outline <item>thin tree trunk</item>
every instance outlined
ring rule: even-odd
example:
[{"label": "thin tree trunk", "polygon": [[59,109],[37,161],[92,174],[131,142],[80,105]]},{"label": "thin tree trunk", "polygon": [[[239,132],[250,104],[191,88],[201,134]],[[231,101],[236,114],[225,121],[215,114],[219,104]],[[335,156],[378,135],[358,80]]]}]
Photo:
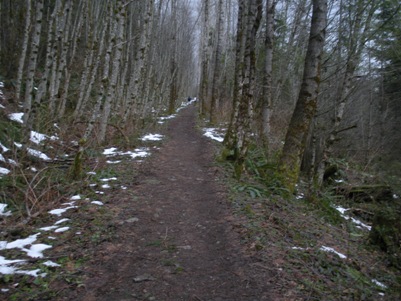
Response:
[{"label": "thin tree trunk", "polygon": [[352,92],[354,81],[354,75],[357,67],[361,59],[362,53],[371,24],[372,18],[377,8],[375,3],[371,2],[367,17],[364,23],[363,22],[362,17],[366,10],[365,1],[359,0],[356,7],[356,15],[352,23],[351,34],[346,53],[348,54],[347,60],[345,68],[345,73],[335,103],[337,107],[333,126],[328,137],[325,142],[324,146],[322,159],[318,164],[314,182],[319,188],[323,183],[323,179],[324,173],[329,164],[328,160],[331,156],[333,150],[333,146],[337,138],[337,136],[346,108],[349,97]]},{"label": "thin tree trunk", "polygon": [[274,29],[274,14],[276,2],[278,0],[266,0],[266,26],[265,49],[266,53],[265,58],[265,63],[262,94],[261,115],[261,119],[259,136],[263,139],[266,148],[268,148],[268,142],[271,129],[270,121],[272,106],[272,83],[273,51]]},{"label": "thin tree trunk", "polygon": [[56,98],[61,96],[59,92],[63,74],[67,65],[67,58],[68,50],[69,42],[68,44],[71,25],[72,13],[72,0],[67,0],[64,9],[61,28],[59,33],[59,37],[61,37],[61,51],[59,59],[59,62],[56,74],[52,93],[50,95],[49,104],[50,116],[54,117],[56,109]]},{"label": "thin tree trunk", "polygon": [[32,109],[32,102],[34,91],[33,87],[38,55],[40,39],[42,29],[43,13],[44,0],[38,0],[35,7],[36,11],[35,24],[31,46],[31,49],[29,57],[28,71],[27,76],[25,96],[24,109],[24,121],[27,131],[32,130],[35,112]]},{"label": "thin tree trunk", "polygon": [[168,113],[172,115],[175,111],[175,107],[177,98],[177,57],[176,59],[177,53],[177,32],[176,11],[177,9],[176,0],[171,0],[171,7],[173,27],[172,30],[171,46],[170,69],[170,74],[171,78],[170,91],[169,100]]},{"label": "thin tree trunk", "polygon": [[60,4],[61,6],[60,0],[57,0],[53,11],[50,17],[48,29],[46,56],[45,69],[41,79],[35,99],[36,103],[41,103],[42,99],[48,92],[48,87],[49,75],[52,69],[53,64],[55,59],[55,48],[54,46],[56,42],[54,39],[54,33],[55,29],[53,27],[56,16],[59,12]]},{"label": "thin tree trunk", "polygon": [[234,103],[234,111],[227,135],[224,142],[225,148],[223,156],[227,158],[235,161],[235,175],[238,179],[243,172],[245,159],[247,155],[250,133],[250,126],[253,115],[253,103],[256,61],[256,36],[262,17],[262,0],[254,0],[250,1],[244,0],[239,0],[239,11],[237,31],[236,60]]},{"label": "thin tree trunk", "polygon": [[206,112],[206,105],[208,97],[208,80],[209,58],[209,47],[210,43],[209,34],[209,0],[204,0],[202,13],[203,15],[202,38],[202,56],[201,67],[200,90],[200,103],[201,101],[200,109],[200,113],[203,117]]},{"label": "thin tree trunk", "polygon": [[210,118],[209,120],[211,124],[215,124],[217,120],[216,119],[217,110],[219,98],[220,85],[219,84],[221,69],[220,71],[221,66],[220,61],[221,59],[223,27],[223,10],[222,6],[223,4],[223,0],[218,0],[217,17],[217,26],[216,24],[217,37],[214,66],[212,84],[212,93],[210,109]]},{"label": "thin tree trunk", "polygon": [[153,18],[154,0],[146,1],[146,16],[144,20],[144,24],[141,33],[139,51],[135,65],[135,68],[130,85],[131,96],[128,103],[123,119],[123,125],[125,125],[131,113],[133,106],[137,104],[138,100],[140,97],[140,82],[145,79],[145,72],[148,67],[147,63],[147,59],[149,54],[150,44],[150,37],[152,30]]},{"label": "thin tree trunk", "polygon": [[31,23],[32,8],[31,7],[31,0],[27,0],[26,3],[26,17],[25,15],[26,21],[24,31],[24,35],[22,47],[21,52],[18,69],[16,85],[16,102],[20,101],[21,85],[25,63],[26,54],[28,49],[29,35]]},{"label": "thin tree trunk", "polygon": [[295,186],[298,180],[302,157],[305,150],[306,139],[309,131],[310,126],[316,111],[318,92],[320,81],[320,67],[325,39],[325,32],[327,21],[327,0],[313,0],[313,9],[311,26],[307,54],[305,60],[303,79],[295,109],[288,129],[282,154],[279,165],[279,170],[282,177],[283,185],[291,192],[295,191]]},{"label": "thin tree trunk", "polygon": [[116,23],[115,46],[114,56],[112,64],[112,71],[111,75],[110,82],[104,105],[101,123],[100,122],[99,141],[101,144],[105,141],[107,126],[109,118],[111,111],[111,104],[114,98],[116,91],[116,87],[121,63],[121,59],[123,47],[123,43],[122,42],[124,34],[125,16],[126,5],[123,0],[117,1],[118,10]]}]

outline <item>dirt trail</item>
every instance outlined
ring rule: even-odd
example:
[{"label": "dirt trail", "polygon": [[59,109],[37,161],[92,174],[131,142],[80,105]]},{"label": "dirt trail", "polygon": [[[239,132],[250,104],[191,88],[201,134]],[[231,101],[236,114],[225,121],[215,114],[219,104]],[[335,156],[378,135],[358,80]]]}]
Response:
[{"label": "dirt trail", "polygon": [[[108,205],[116,207],[111,209],[119,212],[112,222],[116,232],[115,238],[110,241],[100,244],[94,252],[94,258],[83,267],[85,278],[84,286],[62,299],[91,300],[183,300],[205,301],[232,300],[230,301],[273,300],[269,293],[266,275],[253,274],[251,259],[241,254],[240,239],[234,228],[224,189],[216,180],[219,175],[219,169],[213,165],[213,142],[204,137],[196,127],[196,107],[191,105],[179,113],[177,117],[169,122],[165,133],[167,137],[159,150],[143,164],[139,175],[134,179],[128,179],[131,183],[126,191],[118,193]],[[124,166],[129,170],[130,166]]]}]

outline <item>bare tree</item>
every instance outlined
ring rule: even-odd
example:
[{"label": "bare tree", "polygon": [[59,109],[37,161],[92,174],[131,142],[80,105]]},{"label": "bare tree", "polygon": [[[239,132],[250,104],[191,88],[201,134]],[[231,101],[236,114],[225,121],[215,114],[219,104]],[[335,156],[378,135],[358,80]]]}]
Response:
[{"label": "bare tree", "polygon": [[255,77],[256,49],[255,51],[256,40],[256,36],[262,17],[262,0],[251,0],[253,1],[240,0],[239,6],[237,32],[236,55],[235,83],[233,112],[229,128],[224,141],[225,147],[223,156],[234,161],[236,166],[235,170],[235,174],[238,178],[243,171],[245,159],[247,154],[250,134],[250,127],[253,116],[253,110]]},{"label": "bare tree", "polygon": [[214,60],[212,86],[212,92],[210,108],[210,123],[215,124],[216,122],[216,112],[218,104],[219,98],[220,89],[218,88],[220,85],[221,63],[222,48],[223,30],[223,0],[218,0],[217,14],[216,27],[216,35],[217,33],[215,52],[214,56]]},{"label": "bare tree", "polygon": [[34,117],[35,112],[32,109],[32,103],[34,91],[34,81],[37,64],[39,48],[43,19],[43,0],[37,0],[35,7],[36,12],[34,28],[31,45],[31,48],[29,58],[28,70],[26,82],[26,86],[24,106],[24,122],[27,130],[31,130],[33,125]]},{"label": "bare tree", "polygon": [[26,2],[26,17],[25,15],[26,20],[24,32],[23,42],[20,56],[18,70],[16,84],[16,98],[18,102],[20,98],[21,86],[21,85],[23,74],[25,63],[26,54],[28,49],[29,35],[31,23],[31,15],[32,13],[31,2],[32,1],[28,0]]},{"label": "bare tree", "polygon": [[266,5],[265,12],[266,20],[265,53],[266,51],[265,58],[263,84],[261,102],[262,102],[260,110],[261,115],[260,122],[259,137],[261,137],[268,148],[268,140],[270,135],[271,129],[270,119],[272,111],[272,86],[273,82],[272,78],[273,66],[273,51],[274,29],[274,17],[275,7],[277,3],[277,0],[266,0]]},{"label": "bare tree", "polygon": [[309,131],[310,126],[316,111],[318,92],[320,80],[320,68],[325,38],[325,33],[327,21],[327,0],[313,0],[313,10],[308,48],[305,60],[304,75],[295,110],[292,116],[289,128],[288,129],[282,154],[280,160],[280,164],[279,169],[282,177],[283,183],[290,191],[294,191],[299,175],[302,157],[305,150],[306,139]]}]

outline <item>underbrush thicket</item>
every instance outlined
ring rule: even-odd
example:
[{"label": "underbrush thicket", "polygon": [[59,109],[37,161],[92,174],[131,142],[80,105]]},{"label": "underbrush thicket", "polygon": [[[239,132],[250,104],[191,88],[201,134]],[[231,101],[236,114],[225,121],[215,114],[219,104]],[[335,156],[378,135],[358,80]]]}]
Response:
[{"label": "underbrush thicket", "polygon": [[[276,160],[267,160],[264,151],[257,147],[251,147],[246,164],[247,172],[239,182],[230,176],[234,168],[228,161],[221,162],[227,172],[227,180],[232,188],[231,201],[234,210],[242,222],[237,226],[243,238],[245,251],[252,253],[262,261],[258,268],[269,269],[276,277],[270,280],[274,286],[279,288],[281,294],[291,300],[394,300],[401,297],[401,279],[399,275],[400,267],[397,261],[399,255],[396,251],[394,232],[388,236],[384,229],[375,225],[376,220],[384,218],[394,225],[392,217],[398,216],[392,205],[384,205],[380,202],[371,202],[359,203],[336,192],[336,187],[340,185],[360,185],[354,181],[362,178],[346,178],[347,170],[340,159],[336,175],[343,178],[327,184],[319,190],[312,193],[308,190],[308,185],[299,184],[295,196],[282,188],[281,181],[276,169]],[[374,226],[370,232],[354,222],[357,219]],[[348,209],[346,213],[346,220],[334,206],[340,206]],[[377,243],[385,237],[390,237],[386,243],[387,249]]]}]

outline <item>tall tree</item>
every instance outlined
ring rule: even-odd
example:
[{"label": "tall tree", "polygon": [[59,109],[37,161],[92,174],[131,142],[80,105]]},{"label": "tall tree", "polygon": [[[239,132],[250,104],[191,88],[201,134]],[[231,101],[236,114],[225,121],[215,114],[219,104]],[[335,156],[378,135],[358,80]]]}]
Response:
[{"label": "tall tree", "polygon": [[18,69],[16,85],[16,98],[18,102],[20,98],[21,86],[21,85],[26,55],[28,49],[29,35],[31,23],[31,17],[32,11],[31,4],[31,0],[27,0],[26,3],[26,17],[25,15],[26,20],[24,32],[23,42],[20,56]]},{"label": "tall tree", "polygon": [[256,50],[255,48],[256,42],[256,37],[262,17],[262,8],[263,10],[262,0],[251,0],[253,1],[240,0],[239,4],[236,49],[236,58],[233,111],[229,127],[224,142],[225,148],[223,156],[235,161],[235,173],[236,177],[240,177],[244,168],[244,163],[247,155],[250,133],[250,128],[253,115],[255,80]]},{"label": "tall tree", "polygon": [[264,146],[268,147],[268,141],[271,129],[270,120],[271,113],[272,109],[272,89],[273,81],[272,77],[273,67],[273,51],[274,29],[274,17],[275,7],[277,3],[277,0],[266,0],[265,17],[266,15],[265,40],[265,58],[264,69],[263,84],[261,100],[260,113],[260,122],[259,135],[264,141],[266,145]]},{"label": "tall tree", "polygon": [[200,112],[203,117],[206,112],[206,106],[208,95],[208,89],[209,79],[208,81],[209,62],[210,58],[209,57],[211,41],[209,33],[209,0],[204,0],[202,3],[202,27],[201,44],[202,50],[201,48],[200,84],[200,88],[199,95],[201,104],[200,107]]},{"label": "tall tree", "polygon": [[302,83],[294,113],[293,113],[287,133],[279,165],[279,170],[282,177],[283,183],[291,192],[295,190],[295,186],[298,180],[302,157],[305,150],[306,140],[312,120],[316,112],[318,93],[320,81],[320,69],[325,39],[327,19],[327,0],[313,0],[313,9],[307,53],[305,59],[304,71]]},{"label": "tall tree", "polygon": [[106,132],[109,119],[111,111],[112,102],[116,93],[117,87],[117,83],[120,69],[122,52],[124,47],[123,40],[124,32],[125,28],[126,6],[125,0],[118,0],[116,6],[117,11],[117,15],[114,22],[114,33],[115,39],[112,40],[114,50],[113,55],[111,72],[110,81],[105,99],[99,133],[99,142],[104,142],[106,137]]},{"label": "tall tree", "polygon": [[216,29],[216,34],[217,34],[215,50],[214,59],[214,63],[212,85],[212,93],[210,107],[210,121],[212,124],[216,123],[216,114],[219,98],[219,92],[221,68],[222,43],[223,27],[223,0],[218,0],[217,14]]},{"label": "tall tree", "polygon": [[34,28],[30,50],[29,60],[28,67],[28,72],[26,82],[24,108],[24,120],[27,131],[32,130],[35,112],[32,109],[32,102],[34,94],[34,84],[35,74],[37,67],[38,56],[39,50],[40,38],[42,30],[43,16],[43,12],[44,0],[38,0],[35,7],[36,13]]}]

